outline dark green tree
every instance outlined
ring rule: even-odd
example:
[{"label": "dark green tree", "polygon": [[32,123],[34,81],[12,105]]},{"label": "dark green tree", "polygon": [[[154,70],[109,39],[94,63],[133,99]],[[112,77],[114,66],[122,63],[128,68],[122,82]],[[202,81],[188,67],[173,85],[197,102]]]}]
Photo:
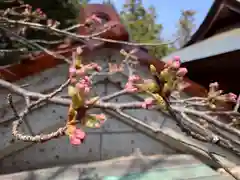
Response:
[{"label": "dark green tree", "polygon": [[[70,25],[76,23],[80,12],[80,5],[81,1],[77,0],[53,0],[43,1],[29,0],[24,0],[24,1],[26,4],[30,4],[34,9],[37,8],[41,8],[44,13],[46,13],[49,18],[56,20],[60,22],[62,27],[65,27]],[[81,3],[88,3],[88,0],[82,0],[83,2]]]},{"label": "dark green tree", "polygon": [[[161,24],[156,23],[156,19],[157,17],[156,12],[154,7],[145,8],[143,5],[141,0],[130,0],[125,3],[123,7],[123,11],[121,12],[121,16],[125,25],[126,25],[130,34],[131,40],[136,42],[143,43],[159,43],[163,42],[163,40],[160,36],[163,28]],[[146,47],[148,48],[150,53],[155,56],[159,58],[165,56],[168,52],[168,46],[166,45],[160,45],[162,46],[158,46]]]}]

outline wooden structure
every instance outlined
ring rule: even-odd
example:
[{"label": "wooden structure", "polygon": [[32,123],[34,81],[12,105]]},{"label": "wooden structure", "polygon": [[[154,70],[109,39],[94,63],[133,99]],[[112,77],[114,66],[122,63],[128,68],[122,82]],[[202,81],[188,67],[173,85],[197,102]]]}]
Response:
[{"label": "wooden structure", "polygon": [[[105,160],[121,156],[127,156],[139,147],[144,155],[158,154],[162,154],[166,155],[184,153],[194,154],[201,160],[213,167],[218,168],[218,164],[213,163],[207,155],[202,151],[181,142],[181,141],[200,146],[204,149],[208,149],[209,147],[185,136],[179,129],[171,118],[165,114],[156,111],[132,110],[128,112],[141,121],[141,123],[134,122],[107,111],[108,120],[101,129],[94,130],[90,129],[86,129],[88,136],[84,144],[78,147],[72,147],[68,141],[68,137],[63,137],[43,143],[28,143],[14,140],[11,134],[11,124],[14,119],[12,112],[5,101],[1,101],[0,108],[1,119],[0,124],[0,133],[2,141],[0,143],[0,173],[10,173],[32,169],[51,167],[56,165],[81,163],[85,162]],[[25,88],[31,91],[46,93],[62,84],[66,79],[68,75],[68,65],[56,59],[49,55],[43,54],[37,57],[33,60],[27,60],[22,64],[14,65],[6,68],[16,75],[10,74],[6,71],[1,70],[2,77],[7,80],[19,85],[28,84]],[[49,104],[28,115],[22,129],[29,134],[36,134],[49,132],[64,124],[66,120],[67,112],[67,108],[58,106],[54,104]],[[92,40],[84,48],[84,60],[100,63],[104,67],[108,65],[108,62],[121,62],[123,58],[119,52],[120,48],[128,52],[135,48],[129,45],[114,45],[109,43]],[[86,14],[80,17],[88,17],[88,14],[96,13],[110,18],[105,23],[113,23],[117,26],[105,33],[100,37],[123,40],[127,40],[128,36],[127,32],[119,20],[117,13],[113,11],[111,6],[101,5],[89,5],[82,11]],[[97,79],[95,83],[94,90],[98,95],[102,95],[115,92],[124,86],[127,79],[125,72],[121,72],[115,76],[106,77],[102,76]],[[164,63],[149,55],[145,50],[138,48],[136,53],[134,53],[140,63],[139,70],[141,76],[149,78],[150,74],[146,65],[153,64],[160,70],[163,69]],[[240,158],[224,149],[213,147],[213,151],[221,153],[227,156],[227,158],[219,157],[226,165],[234,165],[240,162]],[[184,79],[191,84],[185,91],[187,97],[193,95],[204,96],[206,91],[203,87],[187,79]],[[141,98],[140,96],[132,95],[126,95],[112,101],[130,101]],[[13,98],[18,110],[22,109],[24,106],[22,97],[18,96],[14,96]],[[56,49],[66,55],[70,54],[75,47],[71,46],[64,49]],[[7,89],[0,89],[0,97],[2,100],[6,98],[8,93]],[[87,34],[88,32],[83,29],[79,29],[80,33]],[[66,90],[59,95],[66,95]]]},{"label": "wooden structure", "polygon": [[180,56],[184,63],[184,65],[189,69],[188,77],[192,80],[206,87],[207,87],[210,82],[218,81],[220,84],[222,89],[226,91],[231,91],[235,93],[240,93],[240,86],[238,82],[238,72],[240,68],[239,58],[240,56],[240,47],[239,43],[240,39],[240,24],[239,20],[240,14],[240,0],[215,0],[206,17],[203,22],[187,44],[181,49],[168,56],[163,58],[164,61],[175,55]]}]

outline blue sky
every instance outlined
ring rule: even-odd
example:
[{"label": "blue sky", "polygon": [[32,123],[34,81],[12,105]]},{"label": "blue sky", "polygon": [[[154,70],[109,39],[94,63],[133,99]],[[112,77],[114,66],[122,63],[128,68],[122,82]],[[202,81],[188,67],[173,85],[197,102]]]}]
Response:
[{"label": "blue sky", "polygon": [[[163,37],[166,39],[171,39],[176,29],[176,24],[180,15],[180,11],[184,9],[192,9],[197,11],[195,24],[197,29],[199,25],[200,25],[213,2],[213,0],[142,0],[143,3],[145,7],[147,7],[152,5],[156,8],[157,16],[158,14],[157,22],[163,24],[164,29],[163,32]],[[126,0],[112,0],[114,3],[117,9],[120,11],[123,4]],[[91,3],[97,3],[102,2],[102,0],[91,0]]]}]

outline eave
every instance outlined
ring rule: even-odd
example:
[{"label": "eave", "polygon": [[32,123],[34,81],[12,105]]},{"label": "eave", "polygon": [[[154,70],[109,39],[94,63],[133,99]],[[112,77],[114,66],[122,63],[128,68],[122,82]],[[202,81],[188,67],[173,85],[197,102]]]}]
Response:
[{"label": "eave", "polygon": [[[165,62],[175,56],[180,56],[182,61],[182,63],[189,63],[195,61],[199,61],[211,57],[240,50],[240,43],[239,45],[240,37],[240,28],[236,28],[232,30],[231,30],[221,33],[215,35],[211,37],[198,42],[184,48],[172,53],[167,56],[161,59]],[[236,58],[235,61],[239,61]]]},{"label": "eave", "polygon": [[[238,0],[215,0],[211,7],[202,23],[199,27],[197,31],[193,34],[190,40],[185,44],[183,48],[186,47],[187,47],[206,38],[208,38],[208,36],[206,36],[212,29],[213,31],[214,26],[218,20],[225,16],[225,12],[230,9],[232,11],[236,12],[240,14],[240,1]],[[227,22],[223,22],[221,23],[225,23]]]}]

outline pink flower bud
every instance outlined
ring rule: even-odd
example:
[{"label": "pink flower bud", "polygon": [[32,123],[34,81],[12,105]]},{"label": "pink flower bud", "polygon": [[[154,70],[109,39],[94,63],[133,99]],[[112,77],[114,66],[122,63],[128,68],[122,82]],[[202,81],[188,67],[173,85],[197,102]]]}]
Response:
[{"label": "pink flower bud", "polygon": [[178,76],[182,77],[186,75],[188,71],[186,68],[180,68],[177,72],[177,76]]},{"label": "pink flower bud", "polygon": [[101,127],[99,123],[96,123],[95,126],[95,128],[100,128]]},{"label": "pink flower bud", "polygon": [[81,141],[84,140],[86,135],[85,132],[84,133],[81,129],[75,128],[75,129],[71,135],[70,136],[70,143],[73,145],[79,145],[83,142]]},{"label": "pink flower bud", "polygon": [[174,69],[179,69],[180,67],[180,61],[173,61],[170,67]]},{"label": "pink flower bud", "polygon": [[219,83],[217,82],[213,82],[215,83],[210,83],[209,87],[218,89],[219,87]]},{"label": "pink flower bud", "polygon": [[141,79],[140,77],[136,75],[133,75],[129,77],[129,81],[132,82],[133,82],[137,81]]},{"label": "pink flower bud", "polygon": [[237,95],[233,93],[228,93],[227,96],[229,100],[229,101],[236,102],[237,100]]},{"label": "pink flower bud", "polygon": [[83,51],[81,47],[77,47],[76,52],[78,55],[81,55]]},{"label": "pink flower bud", "polygon": [[168,60],[164,66],[164,68],[170,67],[173,63],[173,60]]},{"label": "pink flower bud", "polygon": [[215,83],[210,83],[209,86],[209,90],[210,92],[214,92],[218,90],[219,89],[219,85],[218,82],[213,82]]},{"label": "pink flower bud", "polygon": [[90,78],[88,76],[84,76],[84,78],[83,78],[86,83],[90,83]]},{"label": "pink flower bud", "polygon": [[74,136],[70,136],[70,143],[73,145],[80,145],[82,143],[81,139],[79,139]]},{"label": "pink flower bud", "polygon": [[126,92],[133,93],[138,91],[138,88],[134,87],[132,83],[128,82],[127,84],[126,82],[125,89],[126,90],[128,91]]},{"label": "pink flower bud", "polygon": [[42,9],[38,8],[37,7],[36,12],[41,12],[41,10]]},{"label": "pink flower bud", "polygon": [[85,69],[83,68],[76,70],[76,74],[79,76],[83,76],[85,73]]},{"label": "pink flower bud", "polygon": [[70,77],[70,82],[73,84],[77,82],[77,79],[72,77],[71,79]]},{"label": "pink flower bud", "polygon": [[86,135],[85,132],[80,129],[75,128],[77,129],[74,131],[74,135],[78,138],[80,139],[84,139]]},{"label": "pink flower bud", "polygon": [[142,108],[146,109],[153,105],[154,103],[154,99],[152,98],[146,98],[144,102],[142,104]]},{"label": "pink flower bud", "polygon": [[95,71],[100,72],[102,68],[99,66],[97,66],[93,69],[95,69]]},{"label": "pink flower bud", "polygon": [[179,61],[177,62],[181,63],[180,58],[179,56],[174,56],[173,59],[175,61]]},{"label": "pink flower bud", "polygon": [[85,84],[81,83],[77,83],[76,86],[77,89],[80,90],[84,90],[85,88]]},{"label": "pink flower bud", "polygon": [[96,119],[100,121],[105,121],[106,117],[104,114],[98,114],[94,116],[96,117]]},{"label": "pink flower bud", "polygon": [[86,94],[88,94],[90,91],[90,87],[85,87],[84,92]]},{"label": "pink flower bud", "polygon": [[74,73],[76,73],[76,68],[72,67],[70,67],[69,70],[69,72],[73,74]]}]

